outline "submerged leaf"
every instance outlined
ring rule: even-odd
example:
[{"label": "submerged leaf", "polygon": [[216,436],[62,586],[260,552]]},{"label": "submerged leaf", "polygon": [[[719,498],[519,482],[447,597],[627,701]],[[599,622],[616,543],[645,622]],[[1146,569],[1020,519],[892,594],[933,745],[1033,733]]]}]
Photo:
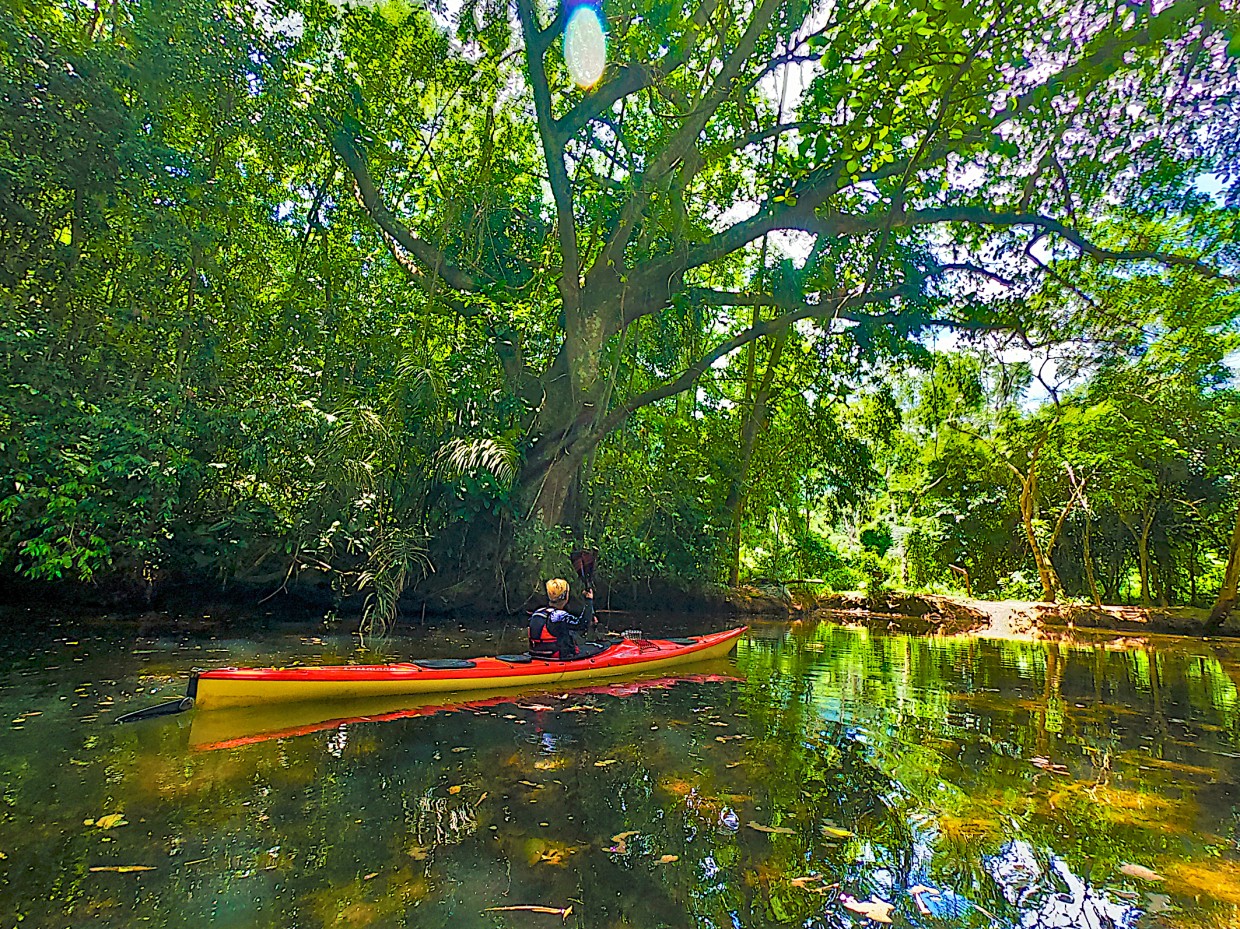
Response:
[{"label": "submerged leaf", "polygon": [[485,912],[518,911],[541,913],[561,916],[563,920],[567,920],[572,911],[571,905],[564,908],[558,908],[534,905],[512,905],[508,906],[503,906],[486,908]]},{"label": "submerged leaf", "polygon": [[1127,876],[1151,882],[1161,881],[1165,879],[1156,872],[1148,868],[1141,865],[1128,863],[1120,866],[1119,872]]},{"label": "submerged leaf", "polygon": [[764,833],[772,834],[791,835],[795,834],[795,830],[785,827],[763,825],[752,821],[747,824],[751,828]]},{"label": "submerged leaf", "polygon": [[1147,898],[1146,913],[1151,916],[1156,916],[1172,910],[1170,895],[1153,893],[1148,893]]},{"label": "submerged leaf", "polygon": [[852,897],[841,896],[841,901],[846,909],[859,914],[873,921],[888,924],[893,923],[889,913],[895,908],[892,904],[872,898],[868,901],[859,901]]}]

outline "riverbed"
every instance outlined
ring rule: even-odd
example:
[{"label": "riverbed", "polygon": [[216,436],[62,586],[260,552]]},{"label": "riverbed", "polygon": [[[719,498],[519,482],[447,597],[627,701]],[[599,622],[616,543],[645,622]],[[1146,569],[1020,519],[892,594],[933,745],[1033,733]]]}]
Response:
[{"label": "riverbed", "polygon": [[[572,690],[474,695],[465,703],[427,700],[378,706],[267,708],[229,716],[197,711],[125,726],[111,724],[118,714],[180,694],[191,668],[376,660],[347,633],[280,625],[235,637],[206,625],[196,633],[153,634],[131,626],[8,614],[0,645],[0,926],[427,927],[861,927],[1106,927],[1198,929],[1240,926],[1240,645],[1172,638],[1036,641],[910,636],[824,622],[755,624],[729,659],[668,676]],[[383,642],[378,657],[465,656],[513,650],[521,630],[468,630],[412,628]],[[648,626],[672,634],[726,628],[722,618]]]}]

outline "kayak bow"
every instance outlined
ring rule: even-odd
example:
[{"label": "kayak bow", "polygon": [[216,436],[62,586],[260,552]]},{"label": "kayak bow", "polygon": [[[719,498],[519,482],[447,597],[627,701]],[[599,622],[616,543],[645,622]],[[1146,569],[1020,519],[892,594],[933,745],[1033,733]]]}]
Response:
[{"label": "kayak bow", "polygon": [[587,681],[614,677],[638,671],[652,671],[725,656],[748,627],[741,627],[713,634],[673,639],[624,639],[590,655],[566,661],[537,659],[524,654],[472,659],[431,659],[398,664],[246,669],[229,668],[198,672],[191,678],[188,694],[200,710],[268,703],[326,699],[351,699],[431,693],[447,693]]}]

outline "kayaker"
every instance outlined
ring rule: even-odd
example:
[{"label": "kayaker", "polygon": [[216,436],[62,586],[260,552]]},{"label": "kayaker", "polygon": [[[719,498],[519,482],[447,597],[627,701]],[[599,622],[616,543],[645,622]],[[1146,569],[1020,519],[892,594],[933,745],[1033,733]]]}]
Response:
[{"label": "kayaker", "polygon": [[579,649],[573,633],[577,630],[587,630],[594,619],[593,591],[587,587],[585,593],[586,605],[580,617],[576,617],[566,611],[569,594],[569,583],[561,578],[554,578],[545,583],[549,604],[531,614],[529,632],[530,654],[535,657],[567,660],[577,656]]}]

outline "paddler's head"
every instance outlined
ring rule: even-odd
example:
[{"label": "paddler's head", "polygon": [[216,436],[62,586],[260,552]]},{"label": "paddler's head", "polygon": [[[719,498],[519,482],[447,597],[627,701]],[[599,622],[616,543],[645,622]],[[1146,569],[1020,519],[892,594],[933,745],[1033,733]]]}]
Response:
[{"label": "paddler's head", "polygon": [[567,605],[569,594],[569,585],[567,581],[561,578],[554,578],[546,582],[546,592],[550,606],[557,608],[562,608]]}]

